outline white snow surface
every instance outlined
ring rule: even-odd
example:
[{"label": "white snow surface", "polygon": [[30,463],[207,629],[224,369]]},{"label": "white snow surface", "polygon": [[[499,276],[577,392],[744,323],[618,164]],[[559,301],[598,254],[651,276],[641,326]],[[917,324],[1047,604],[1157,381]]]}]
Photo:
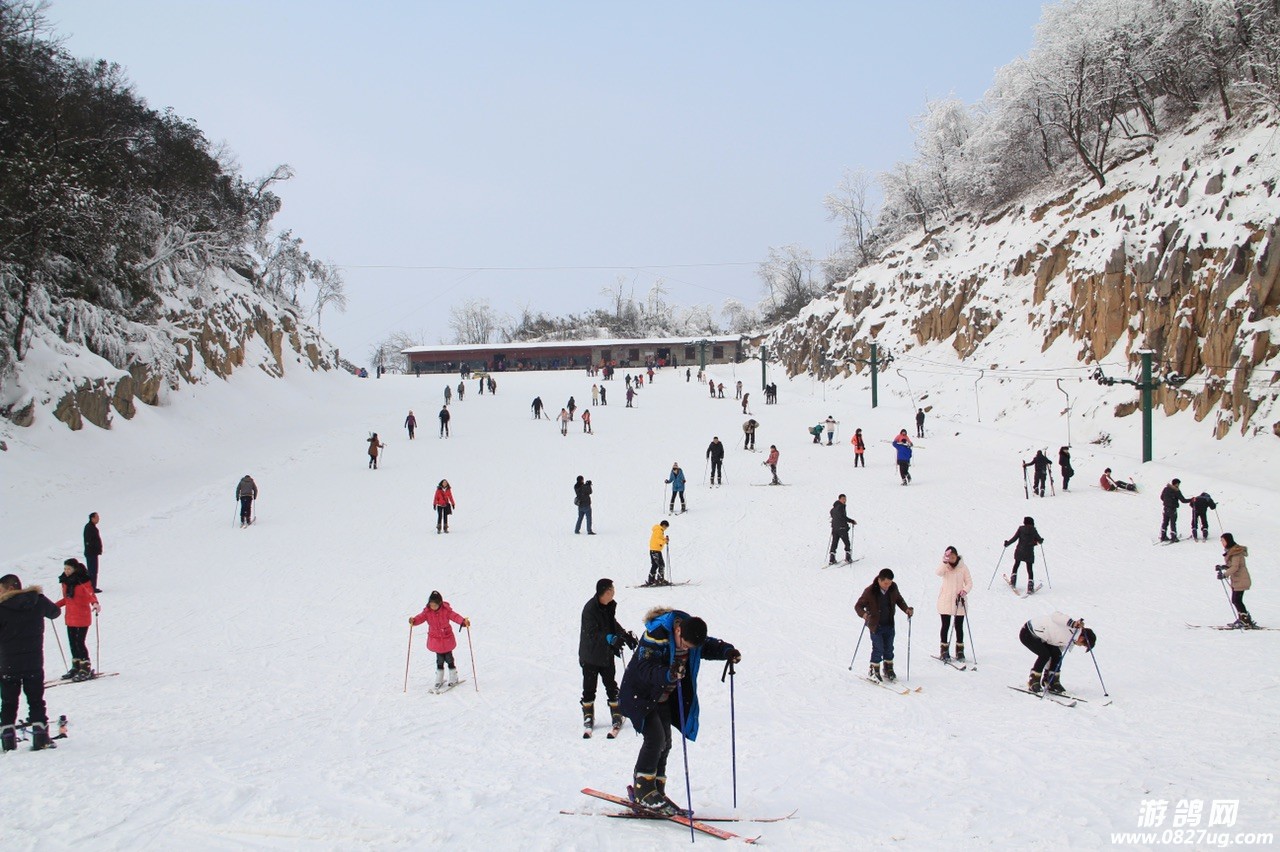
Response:
[{"label": "white snow surface", "polygon": [[[763,456],[742,450],[741,406],[666,368],[626,410],[621,372],[593,417],[594,437],[531,420],[530,400],[540,394],[554,414],[571,394],[585,407],[594,381],[580,372],[497,374],[498,394],[454,399],[451,439],[435,437],[445,376],[368,379],[300,372],[279,380],[248,370],[189,391],[110,430],[5,426],[0,463],[2,566],[55,597],[61,560],[81,555],[80,532],[90,510],[103,516],[101,655],[90,632],[94,664],[121,676],[47,691],[50,714],[69,716],[70,736],[53,752],[0,755],[0,846],[15,849],[654,849],[689,843],[682,826],[559,814],[613,809],[578,792],[584,785],[624,794],[640,742],[629,728],[618,740],[580,739],[579,615],[600,576],[616,580],[619,620],[638,633],[645,610],[661,603],[698,615],[742,652],[734,693],[739,815],[797,815],[785,823],[725,825],[774,849],[1103,848],[1113,832],[1136,831],[1144,800],[1168,801],[1167,829],[1180,800],[1201,800],[1207,829],[1210,800],[1239,800],[1235,833],[1280,830],[1280,799],[1276,795],[1280,633],[1188,630],[1231,620],[1213,565],[1222,559],[1216,542],[1157,546],[1160,486],[1179,475],[1186,495],[1210,491],[1227,528],[1251,549],[1248,606],[1260,624],[1280,625],[1275,559],[1280,548],[1272,441],[1213,440],[1188,418],[1157,419],[1157,461],[1141,467],[1135,416],[1117,426],[1101,406],[1075,424],[1077,438],[1107,428],[1117,439],[1108,449],[1078,443],[1071,491],[1025,500],[1018,462],[1066,442],[1060,406],[1043,405],[1000,426],[934,409],[907,488],[898,484],[889,439],[914,421],[902,397],[886,392],[872,411],[864,377],[843,384],[781,379],[779,405],[765,407],[757,367],[716,368],[713,378],[749,387],[761,451],[777,443],[783,487],[769,487]],[[1096,657],[1111,704],[1086,653],[1069,655],[1062,680],[1088,702],[1069,709],[1006,688],[1025,683],[1032,658],[1016,637],[1027,618],[1057,610],[1085,619],[1099,637]],[[701,733],[687,750],[694,806],[705,814],[732,814],[730,690],[711,661],[700,677]],[[898,618],[897,670],[923,691],[903,697],[863,682],[870,646],[860,639],[852,602],[880,568],[891,567],[916,618]],[[434,588],[472,622],[476,673],[463,632],[456,657],[466,685],[435,696],[424,628],[413,631],[409,692],[402,692],[409,625]],[[970,654],[979,670],[961,673],[937,663],[939,560],[945,546],[956,545],[974,574]],[[670,518],[672,575],[700,584],[660,590],[627,588],[646,576],[649,528],[665,516],[663,480],[676,460],[688,471],[690,512]],[[1030,513],[1047,541],[1036,577],[1053,583],[1029,600],[987,581],[1011,566],[1000,545]],[[825,570],[829,508],[838,492],[848,493],[858,564]],[[593,479],[596,536],[573,535],[575,475]],[[458,506],[449,535],[435,535],[430,500],[441,477],[451,480]],[[239,530],[233,488],[246,472],[259,483],[258,524]],[[723,489],[703,486],[704,453],[713,434],[728,446]],[[1106,493],[1094,486],[1105,465],[1142,484],[1138,496]],[[804,429],[832,414],[842,422],[836,446],[814,446]],[[55,635],[66,638],[61,620],[46,632],[46,674],[62,673]],[[669,762],[671,794],[684,800],[685,776],[678,738]],[[867,469],[854,469],[849,437],[860,426],[868,440]],[[365,466],[370,429],[389,444],[376,473]],[[401,425],[412,408],[422,427],[410,443]]]}]

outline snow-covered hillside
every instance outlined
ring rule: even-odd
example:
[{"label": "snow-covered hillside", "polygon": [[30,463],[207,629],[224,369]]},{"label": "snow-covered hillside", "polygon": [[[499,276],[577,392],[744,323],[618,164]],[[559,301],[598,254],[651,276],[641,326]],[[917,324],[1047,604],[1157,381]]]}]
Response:
[{"label": "snow-covered hillside", "polygon": [[[1180,800],[1202,802],[1201,828],[1214,832],[1276,832],[1278,633],[1187,629],[1230,620],[1213,568],[1222,555],[1215,544],[1157,545],[1160,485],[1177,474],[1187,495],[1210,491],[1222,521],[1250,550],[1249,608],[1262,625],[1280,625],[1275,481],[1245,440],[1215,442],[1187,417],[1158,423],[1158,462],[1139,467],[1137,439],[1121,433],[1109,449],[1087,445],[1077,421],[1072,490],[1026,501],[1017,463],[1067,440],[1056,407],[1022,412],[1013,433],[987,414],[1020,404],[1007,383],[983,388],[981,423],[961,406],[934,408],[907,488],[897,482],[889,438],[912,421],[906,399],[886,392],[870,411],[864,376],[843,383],[780,379],[780,404],[764,407],[757,367],[717,368],[714,378],[748,385],[762,449],[777,444],[784,487],[767,487],[762,455],[743,451],[739,402],[708,399],[705,387],[665,369],[626,410],[621,379],[610,383],[610,406],[593,409],[595,436],[531,420],[529,401],[589,400],[592,380],[579,373],[498,374],[498,394],[454,399],[451,439],[435,437],[445,377],[360,379],[298,371],[276,380],[253,370],[189,390],[174,406],[140,409],[133,421],[76,435],[48,420],[12,435],[0,459],[2,565],[53,594],[60,561],[80,553],[80,530],[90,510],[103,516],[101,666],[121,676],[48,691],[49,712],[68,715],[71,735],[53,752],[0,755],[5,849],[263,848],[650,849],[688,843],[683,828],[560,813],[611,809],[578,793],[584,785],[620,792],[629,780],[640,739],[579,738],[578,617],[600,576],[617,581],[619,619],[633,631],[657,603],[688,609],[743,652],[734,689],[739,814],[796,817],[783,823],[735,825],[775,849],[1099,848],[1138,825],[1145,800],[1168,801],[1167,829]],[[1025,682],[1032,658],[1016,638],[1027,618],[1057,609],[1086,619],[1099,635],[1096,658],[1113,702],[1109,704],[1087,655],[1071,654],[1063,683],[1089,702],[1068,709],[1007,689]],[[881,567],[892,567],[916,618],[898,620],[898,667],[921,692],[902,697],[863,682],[869,643],[849,670],[859,631],[852,602]],[[732,812],[729,688],[712,662],[701,675],[702,731],[688,753],[695,807],[707,813]],[[413,636],[409,694],[402,693],[409,617],[435,588],[472,622],[476,673],[462,635],[458,658],[468,684],[440,697],[428,692],[432,664],[421,628]],[[978,670],[961,672],[937,664],[938,558],[954,544],[973,571],[971,654]],[[670,518],[672,573],[699,585],[661,590],[628,588],[646,576],[649,527],[664,517],[664,478],[675,460],[690,473],[689,513]],[[1053,583],[1030,600],[986,584],[1002,560],[1001,544],[1030,513],[1047,541],[1037,573]],[[840,491],[849,494],[857,564],[824,570],[829,506]],[[575,475],[593,479],[596,536],[573,536]],[[434,534],[429,501],[439,479],[450,479],[458,505],[449,536]],[[246,472],[261,486],[257,525],[237,529],[233,489]],[[713,434],[728,445],[723,489],[703,487],[704,452]],[[1093,485],[1105,465],[1143,485],[1139,496],[1105,493]],[[832,413],[841,423],[837,446],[815,446],[804,430]],[[1239,800],[1235,826],[1209,826],[1211,800]],[[366,469],[366,437],[375,429],[389,445],[377,472]],[[868,467],[855,470],[848,439],[857,426],[868,437]],[[671,787],[684,793],[679,743],[671,756]],[[52,631],[46,637],[46,672],[61,672]],[[412,443],[400,425],[411,408],[423,425]]]}]

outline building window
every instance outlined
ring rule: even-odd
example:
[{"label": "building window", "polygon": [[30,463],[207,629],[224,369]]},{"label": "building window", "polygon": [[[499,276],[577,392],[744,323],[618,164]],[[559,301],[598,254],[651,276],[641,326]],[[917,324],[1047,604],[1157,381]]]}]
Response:
[{"label": "building window", "polygon": [[684,359],[687,361],[693,361],[696,357],[696,350],[694,346],[684,346]]},{"label": "building window", "polygon": [[713,346],[712,353],[713,360],[720,361],[724,359],[724,346]]},{"label": "building window", "polygon": [[640,359],[640,351],[638,348],[629,350],[629,359],[633,362],[638,362]]}]

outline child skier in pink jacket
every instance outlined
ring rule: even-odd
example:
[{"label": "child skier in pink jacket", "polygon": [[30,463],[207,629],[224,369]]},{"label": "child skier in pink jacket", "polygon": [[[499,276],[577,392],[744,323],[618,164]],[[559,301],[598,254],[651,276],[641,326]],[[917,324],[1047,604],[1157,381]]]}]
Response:
[{"label": "child skier in pink jacket", "polygon": [[436,653],[436,670],[435,689],[440,690],[445,686],[444,671],[446,663],[449,671],[448,687],[458,684],[458,677],[453,652],[457,644],[450,622],[469,627],[471,621],[453,611],[449,603],[444,601],[440,592],[433,590],[430,594],[426,607],[417,615],[409,618],[409,623],[414,626],[428,623],[427,649]]}]

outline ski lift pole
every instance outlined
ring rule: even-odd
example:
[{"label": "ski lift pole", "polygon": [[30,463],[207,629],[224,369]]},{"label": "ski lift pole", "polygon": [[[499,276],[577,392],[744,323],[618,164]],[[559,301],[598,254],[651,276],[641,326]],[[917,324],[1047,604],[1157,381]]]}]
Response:
[{"label": "ski lift pole", "polygon": [[1067,406],[1066,410],[1067,420],[1067,445],[1071,447],[1071,412],[1072,408],[1071,397],[1065,390],[1062,385],[1063,380],[1060,378],[1056,380],[1056,384],[1060,392],[1062,392],[1067,399]]}]

